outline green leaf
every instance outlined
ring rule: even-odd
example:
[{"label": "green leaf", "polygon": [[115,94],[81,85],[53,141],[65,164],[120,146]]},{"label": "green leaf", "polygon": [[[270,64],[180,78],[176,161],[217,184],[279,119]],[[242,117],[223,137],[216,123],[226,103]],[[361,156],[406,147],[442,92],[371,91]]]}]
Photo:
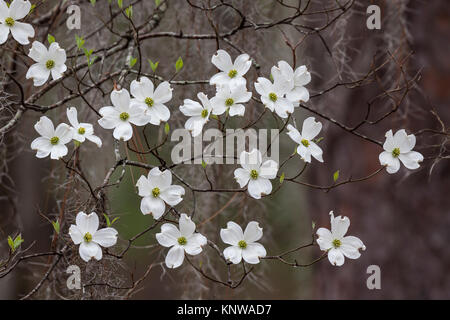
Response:
[{"label": "green leaf", "polygon": [[175,66],[177,74],[183,67],[183,61],[181,57],[180,56],[176,62]]},{"label": "green leaf", "polygon": [[103,216],[104,215],[108,228],[109,227],[111,226],[111,223],[109,218],[104,212]]},{"label": "green leaf", "polygon": [[96,0],[90,0],[90,1],[93,7],[94,5],[95,7],[96,1]]},{"label": "green leaf", "polygon": [[153,72],[155,72],[159,64],[159,61],[158,61],[155,63],[153,63],[149,58],[148,61],[150,65]]},{"label": "green leaf", "polygon": [[8,236],[8,239],[7,239],[9,247],[10,247],[13,252],[14,252],[15,248],[14,247],[14,242],[11,236]]},{"label": "green leaf", "polygon": [[85,48],[83,48],[83,50],[85,54],[85,56],[89,59],[93,52],[93,50],[91,49],[89,50]]},{"label": "green leaf", "polygon": [[81,50],[83,48],[85,41],[83,38],[76,35],[75,34],[76,42],[78,50]]},{"label": "green leaf", "polygon": [[58,220],[54,221],[51,221],[53,227],[57,234],[59,234],[60,230],[60,225]]},{"label": "green leaf", "polygon": [[280,180],[280,184],[282,184],[285,178],[285,173],[283,172],[280,177],[279,182]]},{"label": "green leaf", "polygon": [[339,177],[339,170],[338,170],[333,174],[333,179],[335,183],[338,179]]},{"label": "green leaf", "polygon": [[313,220],[312,222],[312,228],[314,231],[316,224]]},{"label": "green leaf", "polygon": [[19,246],[20,248],[21,243],[25,242],[24,241],[21,236],[20,234],[13,240],[11,236],[8,236],[8,244],[12,251],[13,253]]},{"label": "green leaf", "polygon": [[108,227],[110,227],[119,219],[121,218],[119,217],[114,218],[112,221],[111,221],[108,216],[108,215],[104,213],[103,215],[104,215],[106,222]]},{"label": "green leaf", "polygon": [[55,37],[54,37],[50,34],[48,34],[48,40],[49,44],[53,44],[51,43],[55,42]]},{"label": "green leaf", "polygon": [[131,5],[127,8],[126,7],[125,13],[128,18],[131,19],[133,14],[133,9]]},{"label": "green leaf", "polygon": [[269,77],[272,82],[274,81],[273,75],[271,73]]},{"label": "green leaf", "polygon": [[168,123],[166,121],[165,125],[164,130],[166,134],[167,135],[170,131],[170,127]]},{"label": "green leaf", "polygon": [[120,219],[120,217],[118,217],[114,218],[111,222],[111,225],[113,225],[116,221]]},{"label": "green leaf", "polygon": [[36,7],[36,5],[34,4],[32,4],[29,12],[31,14]]},{"label": "green leaf", "polygon": [[135,58],[131,57],[129,63],[130,68],[131,68],[136,64],[137,60],[137,58]]},{"label": "green leaf", "polygon": [[119,0],[117,1],[119,8],[123,9],[121,8],[123,8],[123,0]]},{"label": "green leaf", "polygon": [[162,0],[155,0],[155,4],[157,8],[160,4],[162,2],[160,1]]},{"label": "green leaf", "polygon": [[207,165],[205,161],[203,159],[201,164],[204,169],[205,169]]},{"label": "green leaf", "polygon": [[88,59],[88,66],[90,66],[96,61],[98,57],[96,56],[95,55],[92,59]]},{"label": "green leaf", "polygon": [[315,139],[316,144],[317,143],[319,143],[325,138],[323,137],[319,137],[321,138]]}]

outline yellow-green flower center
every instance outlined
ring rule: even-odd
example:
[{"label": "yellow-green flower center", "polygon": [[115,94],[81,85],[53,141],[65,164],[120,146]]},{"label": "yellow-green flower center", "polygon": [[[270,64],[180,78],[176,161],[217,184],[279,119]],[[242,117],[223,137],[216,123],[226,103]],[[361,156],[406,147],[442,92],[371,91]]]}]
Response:
[{"label": "yellow-green flower center", "polygon": [[270,93],[269,94],[269,99],[274,102],[277,101],[277,97],[278,98],[276,94],[272,92]]},{"label": "yellow-green flower center", "polygon": [[233,69],[229,71],[228,76],[231,78],[233,78],[238,74],[237,70]]},{"label": "yellow-green flower center", "polygon": [[177,240],[180,245],[186,245],[187,243],[187,239],[184,237],[179,237],[181,238],[177,238],[179,239]]},{"label": "yellow-green flower center", "polygon": [[339,248],[341,245],[341,241],[337,239],[334,239],[332,243],[334,248]]},{"label": "yellow-green flower center", "polygon": [[148,107],[152,107],[154,104],[154,100],[151,98],[147,97],[145,100],[145,104],[146,103]]},{"label": "yellow-green flower center", "polygon": [[160,189],[157,187],[156,187],[152,189],[152,194],[155,198],[159,196],[160,194]]},{"label": "yellow-green flower center", "polygon": [[51,138],[50,141],[51,144],[54,145],[58,144],[59,141],[59,137],[55,136]]},{"label": "yellow-green flower center", "polygon": [[309,142],[308,140],[304,139],[302,139],[301,142],[305,147],[308,147],[310,143]]},{"label": "yellow-green flower center", "polygon": [[78,133],[81,135],[85,134],[85,128],[81,127],[78,129]]},{"label": "yellow-green flower center", "polygon": [[206,118],[208,115],[208,110],[207,109],[203,109],[201,113],[201,117],[204,118]]},{"label": "yellow-green flower center", "polygon": [[400,150],[399,148],[395,148],[392,152],[393,157],[395,158],[399,156],[400,154]]},{"label": "yellow-green flower center", "polygon": [[225,102],[226,106],[230,107],[231,106],[234,104],[234,100],[231,98],[227,98]]},{"label": "yellow-green flower center", "polygon": [[92,236],[88,231],[84,236],[85,243],[86,242],[88,243],[92,241]]},{"label": "yellow-green flower center", "polygon": [[252,171],[251,169],[250,175],[251,179],[256,180],[258,178],[258,174],[257,170],[253,169]]},{"label": "yellow-green flower center", "polygon": [[129,114],[126,112],[122,112],[119,117],[121,117],[119,118],[123,121],[125,121],[129,118]]},{"label": "yellow-green flower center", "polygon": [[9,27],[10,27],[14,26],[15,22],[15,20],[11,17],[9,17],[5,19],[5,24]]},{"label": "yellow-green flower center", "polygon": [[238,244],[239,248],[244,249],[246,249],[247,245],[247,243],[243,240],[239,241]]},{"label": "yellow-green flower center", "polygon": [[55,65],[55,64],[54,60],[48,60],[46,63],[46,68],[48,69],[52,69]]}]

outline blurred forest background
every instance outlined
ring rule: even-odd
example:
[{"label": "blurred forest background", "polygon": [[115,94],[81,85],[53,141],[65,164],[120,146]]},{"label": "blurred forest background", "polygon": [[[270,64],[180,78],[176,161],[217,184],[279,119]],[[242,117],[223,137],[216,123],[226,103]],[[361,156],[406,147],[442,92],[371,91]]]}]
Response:
[{"label": "blurred forest background", "polygon": [[[348,233],[363,239],[367,249],[358,260],[347,260],[342,268],[333,267],[326,259],[308,268],[295,269],[275,261],[264,260],[239,288],[232,290],[201,279],[187,263],[177,270],[152,269],[134,298],[142,299],[171,298],[216,299],[427,299],[450,298],[450,184],[449,160],[425,161],[419,170],[409,172],[403,168],[395,176],[382,173],[367,181],[344,185],[327,193],[293,184],[286,185],[274,196],[258,201],[239,196],[213,222],[218,244],[218,230],[231,219],[243,225],[252,219],[258,220],[264,229],[263,243],[271,255],[310,241],[312,220],[319,227],[329,227],[329,211],[348,216],[352,222]],[[382,141],[387,130],[405,128],[410,133],[425,128],[440,129],[440,124],[430,112],[432,106],[445,123],[449,123],[450,81],[450,8],[447,1],[392,0],[386,1],[356,1],[351,10],[321,34],[327,43],[331,57],[320,37],[309,36],[296,50],[298,65],[305,64],[312,73],[312,82],[307,86],[312,95],[340,81],[352,81],[364,75],[374,60],[378,62],[397,50],[413,54],[406,65],[410,74],[421,73],[416,86],[410,91],[399,112],[375,126],[364,126],[360,132]],[[4,137],[0,164],[14,183],[13,190],[4,175],[0,187],[2,194],[13,194],[19,201],[13,206],[6,196],[0,198],[0,232],[2,253],[7,251],[6,236],[20,229],[27,246],[35,240],[34,252],[49,250],[52,226],[37,214],[38,208],[48,216],[58,215],[66,179],[59,162],[37,159],[29,147],[36,134],[32,127],[40,115],[29,113],[15,132]],[[331,185],[334,171],[339,170],[341,178],[365,176],[379,166],[378,155],[381,149],[316,116],[324,125],[322,133],[325,164],[314,162],[305,173],[304,180],[321,185]],[[216,71],[210,60],[216,49],[215,39],[203,41],[158,37],[144,42],[143,57],[159,62],[158,73],[169,79],[175,62],[180,55],[185,63],[179,79],[209,79]],[[279,27],[260,30],[249,29],[232,37],[232,44],[255,59],[260,66],[259,75],[268,77],[271,67],[280,60],[292,61],[291,52],[284,42],[282,32],[295,43],[302,37],[286,24]],[[111,215],[121,217],[116,225],[122,239],[128,239],[153,222],[152,218],[141,214],[139,208],[140,199],[132,186],[144,170],[127,168],[123,182],[109,193]],[[364,115],[368,101],[379,93],[379,87],[375,84],[355,89],[341,87],[308,102],[308,106],[350,125],[358,122]],[[195,10],[184,1],[168,1],[168,6],[156,30],[201,34],[213,32],[203,12]],[[166,251],[155,245],[154,233],[150,233],[138,241],[122,263],[109,271],[108,278],[121,277],[127,283],[128,271],[141,275],[153,261],[163,261]],[[24,264],[0,281],[0,299],[11,299],[30,291],[46,270],[44,260],[40,263]],[[105,143],[100,152],[91,144],[84,150],[83,167],[95,185],[100,184],[114,160],[111,133],[96,125],[95,129]],[[61,46],[67,48],[74,44],[76,35],[85,35],[102,23],[96,18],[103,13],[101,0],[93,10],[87,1],[79,1],[82,8],[82,30],[67,30],[64,15],[54,35]],[[259,22],[277,20],[289,14],[289,9],[272,0],[235,1],[246,15]],[[172,113],[170,128],[182,128],[185,119],[177,109],[184,98],[194,98],[199,90],[213,96],[214,88],[207,85],[175,86],[173,99],[169,104]],[[381,7],[381,30],[367,30],[366,25],[366,7],[375,3]],[[217,10],[210,15],[223,33],[229,30],[237,18],[228,10]],[[204,212],[216,212],[232,195],[215,195],[198,203]],[[378,265],[381,269],[381,290],[368,290],[366,285],[368,265]],[[416,149],[426,157],[436,150],[421,147],[436,144],[436,137],[418,136]],[[302,263],[310,262],[322,253],[315,246],[301,252],[296,258]],[[280,139],[281,160],[289,156],[294,145],[285,134]],[[380,72],[380,80],[390,86],[389,79],[398,77],[399,70],[393,65]],[[231,165],[225,172],[211,172],[228,187],[234,187]],[[296,21],[311,26],[323,25],[326,16],[305,16]],[[145,1],[133,9],[137,20],[154,6],[153,1]],[[91,94],[90,99],[99,108],[110,103],[108,95]],[[200,184],[204,182],[198,165],[183,173]],[[48,285],[36,298],[54,298],[54,287]],[[64,110],[49,111],[51,118],[67,122]],[[290,163],[286,172],[295,173],[303,163],[298,158]],[[332,7],[335,1],[312,1],[312,8]],[[240,53],[223,40],[219,45],[234,57]],[[85,45],[92,47],[110,40],[99,37],[89,39]],[[258,74],[253,67],[248,74],[248,86],[251,90]],[[67,104],[86,111],[81,115],[89,114],[80,98]],[[296,108],[298,125],[311,113]],[[267,117],[258,127],[275,127],[273,117]],[[385,99],[374,103],[375,113],[390,103]],[[191,199],[188,193],[180,208],[189,212]],[[172,143],[165,147],[162,153],[169,160]],[[155,137],[162,132],[151,127],[147,135]],[[15,87],[5,82],[4,91],[14,93]],[[248,117],[260,113],[248,107]],[[197,221],[208,218],[208,213],[202,212]],[[127,87],[135,75],[129,75],[126,80]],[[63,282],[68,276],[62,272],[59,280]],[[150,65],[144,64],[144,72],[150,72]],[[59,99],[60,91],[54,90],[54,98]],[[76,211],[75,203],[65,209]],[[90,114],[89,122],[96,122],[94,115]],[[92,271],[100,264],[94,263],[90,267]],[[157,164],[149,156],[148,163]],[[283,1],[294,5],[298,1]]]}]

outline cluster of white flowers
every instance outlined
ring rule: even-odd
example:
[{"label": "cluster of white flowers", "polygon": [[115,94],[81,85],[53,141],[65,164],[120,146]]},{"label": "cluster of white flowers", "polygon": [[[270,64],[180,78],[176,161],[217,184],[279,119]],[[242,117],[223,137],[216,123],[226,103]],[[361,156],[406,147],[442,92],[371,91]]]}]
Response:
[{"label": "cluster of white flowers", "polygon": [[[244,116],[247,103],[252,99],[252,92],[248,91],[245,76],[252,64],[248,54],[240,54],[233,63],[230,55],[224,50],[218,50],[210,62],[220,70],[208,82],[216,88],[215,96],[210,99],[202,91],[197,94],[199,102],[186,98],[178,109],[188,118],[184,126],[194,137],[200,135],[211,115]],[[102,118],[97,121],[103,129],[113,129],[113,137],[118,140],[129,141],[133,135],[133,126],[158,125],[169,120],[171,112],[166,105],[172,98],[172,89],[168,81],[161,82],[156,88],[151,80],[145,76],[131,82],[130,89],[132,97],[127,89],[115,87],[110,96],[112,106],[104,106],[98,111]],[[261,97],[262,104],[272,112],[285,120],[300,104],[309,100],[309,91],[305,87],[311,80],[311,75],[304,64],[294,70],[286,61],[279,61],[271,70],[271,80],[260,76],[254,86],[256,91]],[[73,107],[66,110],[70,126],[62,122],[55,129],[52,121],[43,115],[34,127],[41,136],[35,139],[31,145],[38,158],[60,159],[68,153],[67,143],[73,140],[78,144],[88,140],[101,147],[103,142],[95,135],[92,124],[79,122],[77,110]],[[140,208],[143,214],[150,214],[157,220],[162,218],[166,211],[166,205],[173,207],[180,203],[185,193],[184,187],[172,184],[172,174],[170,170],[161,171],[156,166],[145,176],[141,176],[137,182],[138,192],[142,198]],[[177,226],[167,223],[162,225],[161,232],[156,235],[157,240],[163,247],[170,247],[165,262],[170,269],[178,267],[183,263],[185,254],[196,255],[202,252],[202,246],[207,245],[207,239],[196,231],[195,223],[186,214],[181,213]],[[240,155],[241,168],[234,170],[234,177],[241,188],[247,187],[248,194],[256,200],[272,193],[272,179],[276,178],[279,164],[272,160],[264,160],[260,150],[254,149],[249,152],[243,151]],[[224,258],[236,265],[243,260],[251,264],[259,263],[266,254],[265,248],[257,242],[264,233],[256,221],[249,222],[245,230],[231,220],[220,233],[223,242],[230,245],[223,252]],[[74,243],[80,245],[79,252],[82,259],[88,261],[93,257],[99,261],[102,257],[101,247],[111,247],[117,242],[117,231],[112,228],[98,230],[99,222],[96,213],[87,214],[80,212],[76,218],[76,225],[71,225],[69,233]],[[329,261],[338,267],[344,263],[344,256],[355,260],[366,247],[359,238],[345,235],[350,223],[347,217],[334,217],[331,211],[331,231],[321,227],[317,232],[320,249],[327,252]],[[51,74],[53,81],[62,78],[67,69],[65,50],[53,41],[48,48],[39,41],[33,41],[28,56],[35,62],[28,70],[25,78],[33,80],[34,86],[44,86]],[[393,134],[392,130],[388,130],[379,161],[390,174],[397,172],[402,162],[407,169],[417,169],[424,156],[413,150],[416,142],[415,136],[402,129]],[[27,16],[31,9],[31,3],[26,0],[13,0],[10,5],[0,0],[0,44],[6,43],[10,31],[15,40],[23,45],[29,44],[29,38],[33,38],[35,33],[31,25],[19,21]],[[304,162],[311,163],[311,157],[323,163],[323,152],[316,138],[322,129],[322,123],[316,121],[313,116],[304,120],[301,132],[293,125],[287,124],[288,136],[297,144],[296,151]]]},{"label": "cluster of white flowers", "polygon": [[102,107],[99,111],[102,117],[98,122],[104,129],[114,129],[113,134],[114,138],[118,140],[128,141],[132,138],[133,132],[132,124],[139,126],[143,126],[149,123],[155,125],[160,125],[160,123],[168,121],[170,117],[170,112],[165,104],[172,99],[172,89],[167,81],[163,82],[154,90],[154,85],[151,80],[146,77],[142,77],[140,81],[134,80],[131,84],[130,88],[133,98],[130,97],[130,93],[125,89],[113,90],[110,96],[113,106],[108,106]]},{"label": "cluster of white flowers", "polygon": [[67,116],[71,126],[64,123],[59,124],[55,129],[52,121],[47,116],[42,116],[39,121],[35,124],[34,129],[42,136],[33,140],[31,144],[31,149],[37,150],[36,157],[40,158],[44,158],[50,155],[51,159],[57,160],[67,155],[68,151],[66,144],[73,140],[82,143],[87,139],[95,143],[99,148],[103,144],[99,137],[95,136],[92,124],[86,123],[79,123],[78,120],[76,108],[72,107],[67,109]]},{"label": "cluster of white flowers", "polygon": [[[168,252],[165,261],[167,268],[176,268],[182,265],[186,253],[190,255],[199,255],[202,251],[202,247],[208,243],[206,237],[199,233],[195,233],[196,225],[185,213],[182,213],[178,221],[179,227],[169,223],[161,225],[161,232],[156,234],[156,238],[160,245],[171,248]],[[266,250],[262,245],[256,242],[263,236],[263,230],[257,222],[253,221],[248,224],[244,233],[241,227],[234,222],[230,221],[225,229],[221,229],[220,235],[223,242],[230,245],[223,252],[225,259],[235,264],[239,264],[243,258],[247,263],[254,264],[258,264],[261,258],[266,257]]]},{"label": "cluster of white flowers", "polygon": [[216,86],[216,95],[210,99],[202,91],[196,95],[202,104],[187,98],[179,108],[184,115],[189,117],[185,124],[185,128],[191,132],[193,137],[197,137],[201,133],[204,126],[209,120],[211,114],[217,116],[219,116],[227,112],[229,116],[243,116],[245,112],[245,108],[244,103],[248,102],[252,97],[252,93],[247,91],[245,75],[251,66],[250,57],[246,54],[240,54],[233,63],[229,54],[223,50],[218,50],[216,54],[212,57],[212,63],[221,71],[210,78],[210,84]]}]

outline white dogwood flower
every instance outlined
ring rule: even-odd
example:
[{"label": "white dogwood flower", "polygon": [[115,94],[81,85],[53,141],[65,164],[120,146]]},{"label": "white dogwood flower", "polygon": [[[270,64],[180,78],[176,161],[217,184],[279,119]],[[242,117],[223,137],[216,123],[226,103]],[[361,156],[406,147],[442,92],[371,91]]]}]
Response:
[{"label": "white dogwood flower", "polygon": [[148,122],[148,118],[145,114],[145,110],[136,105],[130,105],[130,96],[128,91],[124,88],[120,90],[113,90],[110,96],[113,106],[108,106],[102,107],[99,111],[102,117],[98,122],[104,129],[114,129],[113,133],[114,139],[127,141],[132,138],[133,132],[131,124],[142,126]]},{"label": "white dogwood flower", "polygon": [[243,54],[239,55],[233,63],[230,56],[226,51],[222,50],[218,50],[212,58],[212,63],[221,71],[210,78],[210,85],[216,85],[220,86],[226,84],[228,84],[232,86],[237,85],[246,85],[246,80],[243,76],[247,73],[251,65],[251,62],[248,54]]},{"label": "white dogwood flower", "polygon": [[26,75],[26,79],[33,79],[34,86],[41,86],[46,82],[51,74],[53,80],[60,79],[67,68],[65,64],[66,60],[66,54],[65,50],[61,48],[57,42],[53,42],[48,49],[39,41],[34,41],[28,55],[32,59],[37,63],[31,65]]},{"label": "white dogwood flower", "polygon": [[34,129],[42,136],[33,140],[31,144],[31,149],[37,150],[36,157],[41,158],[46,158],[49,154],[51,158],[56,160],[68,154],[68,148],[64,145],[68,143],[72,140],[73,134],[71,128],[67,124],[63,123],[59,124],[55,131],[53,123],[48,117],[42,116],[39,121],[35,124]]},{"label": "white dogwood flower", "polygon": [[[179,108],[182,113],[186,116],[190,117],[185,124],[185,129],[191,131],[193,138],[201,134],[203,127],[208,121],[211,113],[215,114],[218,113],[214,111],[213,106],[207,96],[202,92],[200,92],[196,95],[201,102],[201,104],[196,101],[189,99],[184,99],[183,104]],[[220,109],[216,111],[220,111]]]},{"label": "white dogwood flower", "polygon": [[391,174],[395,173],[400,169],[400,160],[405,167],[412,170],[420,167],[419,163],[423,161],[424,157],[421,153],[412,150],[416,143],[416,138],[414,134],[407,135],[405,129],[398,130],[394,136],[392,130],[390,130],[385,134],[386,139],[383,148],[386,151],[381,152],[379,156],[380,165],[386,166],[386,171]]},{"label": "white dogwood flower", "polygon": [[76,225],[71,225],[69,229],[69,234],[75,245],[79,245],[79,254],[82,259],[87,262],[93,258],[100,261],[102,258],[102,251],[101,246],[107,248],[116,244],[118,233],[116,229],[109,227],[98,230],[99,226],[99,220],[97,214],[93,212],[87,216],[84,212],[79,212],[76,217]]},{"label": "white dogwood flower", "polygon": [[169,170],[161,171],[156,167],[150,170],[147,177],[143,175],[138,179],[137,184],[139,195],[144,198],[141,201],[140,209],[144,215],[151,213],[154,219],[158,219],[165,213],[165,203],[171,206],[175,206],[182,201],[182,196],[186,193],[183,187],[176,185],[172,185],[172,174]]},{"label": "white dogwood flower", "polygon": [[345,236],[350,224],[348,217],[334,217],[333,211],[330,212],[331,222],[331,231],[325,228],[319,228],[316,233],[318,236],[317,242],[319,245],[321,250],[328,251],[328,258],[331,264],[337,266],[342,266],[345,260],[344,256],[350,259],[357,259],[361,256],[359,249],[365,250],[366,248],[362,241],[358,238],[353,236]]},{"label": "white dogwood flower", "polygon": [[285,94],[290,90],[289,83],[285,81],[278,81],[273,83],[269,80],[263,77],[259,77],[255,84],[255,88],[257,92],[261,95],[261,100],[264,105],[272,112],[276,112],[277,115],[282,118],[287,118],[289,114],[294,111],[294,106],[293,102],[286,98],[285,99]]},{"label": "white dogwood flower", "polygon": [[309,99],[309,92],[304,86],[308,84],[311,80],[311,76],[307,69],[307,67],[303,65],[299,67],[294,71],[292,67],[288,63],[284,61],[279,61],[277,66],[273,66],[271,70],[272,75],[275,83],[280,82],[287,82],[289,89],[286,93],[286,98],[294,103],[294,106],[298,106],[300,101],[307,102]]},{"label": "white dogwood flower", "polygon": [[246,86],[242,85],[230,86],[228,83],[219,87],[215,96],[211,99],[211,103],[213,106],[216,115],[220,115],[228,109],[230,116],[243,116],[245,112],[245,106],[242,104],[247,102],[251,99],[252,93],[247,91]]},{"label": "white dogwood flower", "polygon": [[262,244],[256,242],[263,236],[263,229],[259,227],[258,222],[254,221],[249,222],[244,232],[239,225],[231,221],[227,222],[227,228],[221,228],[220,234],[222,241],[232,246],[226,248],[223,252],[225,259],[230,261],[234,264],[239,264],[243,258],[246,263],[253,264],[257,264],[261,261],[259,259],[266,256],[266,250]]},{"label": "white dogwood flower", "polygon": [[321,131],[322,125],[320,122],[316,122],[314,117],[309,117],[304,120],[301,134],[295,127],[289,124],[287,127],[289,137],[298,144],[297,152],[304,161],[310,163],[311,161],[311,155],[320,162],[324,162],[322,157],[323,151],[313,140],[319,133]]},{"label": "white dogwood flower", "polygon": [[182,213],[179,220],[179,228],[172,224],[166,223],[161,226],[161,232],[156,234],[156,238],[160,245],[167,247],[171,247],[165,259],[165,263],[168,268],[177,268],[183,264],[185,253],[192,255],[196,255],[202,252],[202,246],[206,245],[207,241],[206,237],[199,233],[195,233],[196,225],[185,213]]},{"label": "white dogwood flower", "polygon": [[93,125],[88,123],[78,123],[77,110],[75,107],[72,107],[67,109],[66,113],[69,121],[72,127],[73,136],[73,140],[83,143],[86,139],[94,143],[99,147],[103,146],[100,138],[94,135]]},{"label": "white dogwood flower", "polygon": [[250,152],[242,151],[240,155],[240,163],[243,168],[237,168],[234,172],[235,179],[239,184],[241,188],[245,187],[248,183],[248,191],[251,197],[256,199],[260,199],[262,195],[267,195],[271,193],[272,189],[272,184],[269,179],[275,179],[278,169],[278,163],[270,159],[262,163],[262,156],[260,150],[254,149]]},{"label": "white dogwood flower", "polygon": [[133,80],[130,87],[131,96],[135,97],[131,100],[131,105],[137,105],[144,109],[146,114],[149,118],[149,124],[158,125],[162,122],[168,121],[170,117],[170,112],[165,104],[172,99],[172,89],[170,86],[169,82],[165,81],[158,85],[155,90],[151,80],[146,77],[142,77],[140,81]]},{"label": "white dogwood flower", "polygon": [[0,44],[6,43],[10,30],[13,38],[19,43],[23,45],[29,44],[28,38],[34,38],[35,32],[33,28],[30,24],[17,21],[22,19],[27,16],[31,9],[31,5],[30,1],[26,0],[13,0],[8,7],[7,3],[3,0],[0,0]]}]

